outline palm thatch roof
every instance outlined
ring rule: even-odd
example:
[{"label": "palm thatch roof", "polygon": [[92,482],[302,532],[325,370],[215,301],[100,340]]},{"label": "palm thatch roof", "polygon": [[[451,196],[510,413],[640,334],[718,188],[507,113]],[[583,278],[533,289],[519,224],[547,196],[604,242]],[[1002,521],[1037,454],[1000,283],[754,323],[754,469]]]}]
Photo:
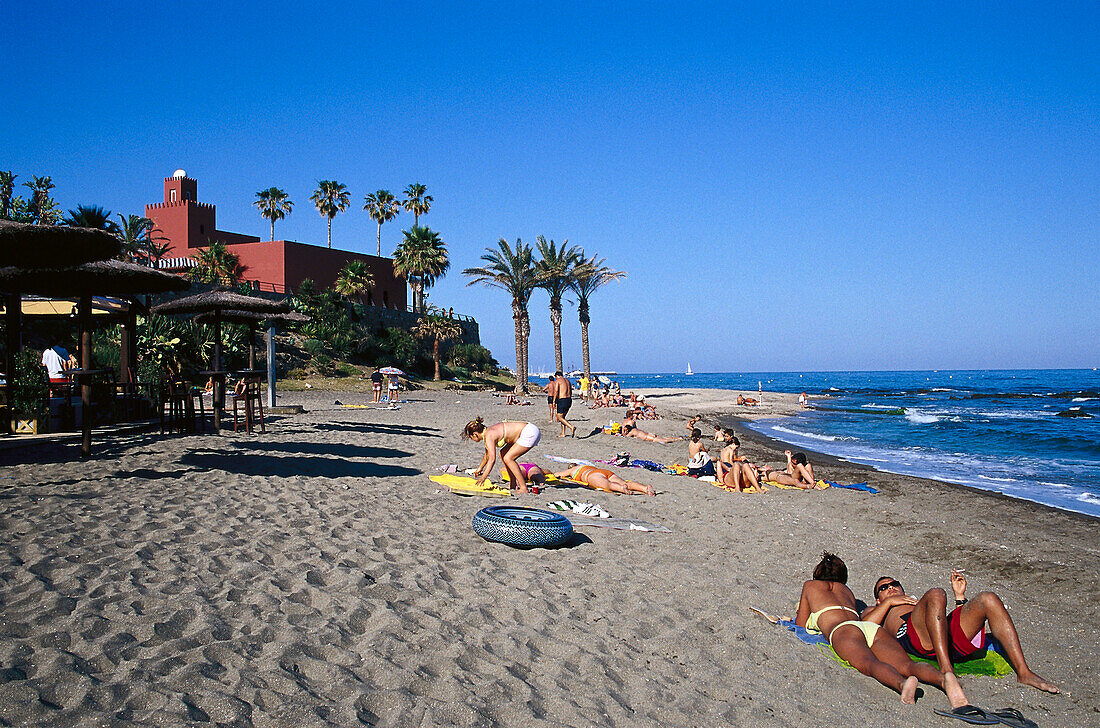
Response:
[{"label": "palm thatch roof", "polygon": [[289,312],[289,304],[284,301],[274,301],[269,299],[243,295],[228,291],[210,291],[168,301],[152,307],[151,312],[164,315],[183,314],[222,313],[229,311],[246,312],[260,314],[285,314]]},{"label": "palm thatch roof", "polygon": [[121,242],[105,230],[51,225],[36,225],[6,221],[0,221],[0,266],[13,266],[23,268],[53,268],[78,265],[89,262],[110,259],[120,252]]},{"label": "palm thatch roof", "polygon": [[[247,324],[265,321],[285,323],[303,323],[311,320],[310,316],[294,311],[281,314],[269,314],[237,310],[222,310],[220,314],[221,320],[225,322]],[[216,314],[211,312],[197,315],[196,320],[201,322],[212,320]]]},{"label": "palm thatch roof", "polygon": [[0,291],[7,293],[34,294],[45,296],[77,296],[81,295],[124,296],[187,290],[190,286],[190,281],[179,276],[155,270],[142,265],[113,260],[106,260],[61,268],[32,268],[8,267],[0,268]]}]

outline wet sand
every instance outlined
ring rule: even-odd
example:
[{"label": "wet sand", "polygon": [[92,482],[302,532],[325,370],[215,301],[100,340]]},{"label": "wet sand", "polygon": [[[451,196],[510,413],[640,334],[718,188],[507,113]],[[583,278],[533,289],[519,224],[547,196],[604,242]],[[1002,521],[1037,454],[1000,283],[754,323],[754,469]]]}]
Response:
[{"label": "wet sand", "polygon": [[[93,461],[79,462],[73,445],[0,452],[0,523],[6,536],[0,562],[0,720],[12,725],[483,726],[911,725],[944,722],[931,711],[948,703],[934,688],[912,707],[872,680],[838,665],[747,610],[748,605],[788,615],[823,548],[847,560],[857,596],[866,599],[877,575],[896,575],[911,592],[946,585],[951,567],[967,569],[971,595],[988,588],[1000,593],[1017,623],[1031,667],[1068,691],[1058,697],[1018,686],[1013,678],[963,677],[970,701],[989,708],[1013,705],[1042,725],[1097,725],[1100,693],[1091,674],[1098,663],[1100,541],[1094,519],[968,489],[814,458],[820,476],[839,481],[869,481],[882,495],[839,490],[736,495],[688,478],[613,468],[661,490],[655,499],[557,487],[514,501],[535,506],[566,497],[599,503],[614,515],[666,524],[670,535],[584,528],[566,549],[521,551],[483,541],[469,527],[474,512],[497,501],[450,496],[425,478],[439,465],[475,466],[481,453],[457,434],[468,418],[532,420],[544,430],[531,461],[551,468],[545,454],[594,459],[622,451],[657,462],[687,462],[685,443],[662,445],[590,432],[621,411],[573,409],[580,438],[558,439],[544,402],[513,408],[489,393],[411,392],[399,410],[340,408],[332,402],[363,403],[365,395],[312,391],[282,395],[280,404],[304,404],[305,414],[272,419],[269,434],[172,437],[126,436],[101,444]],[[638,424],[659,434],[684,434],[686,414],[704,413],[706,422],[743,413],[714,393],[679,395],[654,390],[646,399],[673,417]],[[742,449],[752,458],[779,464],[781,446],[741,429]],[[767,393],[758,414],[797,405]]]}]

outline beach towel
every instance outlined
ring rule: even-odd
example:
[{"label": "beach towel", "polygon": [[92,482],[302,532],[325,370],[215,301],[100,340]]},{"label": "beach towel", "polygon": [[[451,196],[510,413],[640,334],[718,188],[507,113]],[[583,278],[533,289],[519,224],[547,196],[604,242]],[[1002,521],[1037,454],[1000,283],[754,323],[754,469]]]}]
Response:
[{"label": "beach towel", "polygon": [[672,533],[670,529],[665,526],[646,521],[623,518],[609,518],[605,519],[593,518],[570,513],[567,517],[575,528],[588,526],[621,530],[663,533]]},{"label": "beach towel", "polygon": [[[808,490],[808,488],[800,488],[796,486],[785,485],[774,481],[765,481],[766,485],[775,487],[780,489],[799,490]],[[825,481],[819,479],[814,489],[819,490],[823,490],[832,486]]]},{"label": "beach towel", "polygon": [[451,474],[433,475],[428,476],[431,481],[444,486],[453,494],[469,496],[500,497],[505,497],[509,498],[513,495],[510,490],[486,481],[479,486],[474,478],[467,477]]},{"label": "beach towel", "polygon": [[832,481],[822,481],[827,483],[830,486],[835,488],[850,489],[876,494],[881,492],[865,483],[842,484]]},{"label": "beach towel", "polygon": [[[954,663],[956,675],[985,675],[999,678],[1014,673],[1011,665],[999,654],[990,648],[980,657],[973,659]],[[818,633],[810,633],[790,620],[776,617],[753,607],[749,607],[750,610],[765,617],[771,623],[781,626],[794,633],[797,638],[805,644],[814,645],[824,655],[844,666],[851,668],[850,664],[838,656],[825,637]],[[938,668],[937,661],[911,656],[911,659],[928,663]]]},{"label": "beach towel", "polygon": [[566,464],[595,466],[594,462],[588,460],[567,458],[553,455],[543,454],[547,459],[552,461]]},{"label": "beach towel", "polygon": [[598,504],[568,500],[559,500],[547,504],[547,508],[595,518],[609,518],[612,516]]}]

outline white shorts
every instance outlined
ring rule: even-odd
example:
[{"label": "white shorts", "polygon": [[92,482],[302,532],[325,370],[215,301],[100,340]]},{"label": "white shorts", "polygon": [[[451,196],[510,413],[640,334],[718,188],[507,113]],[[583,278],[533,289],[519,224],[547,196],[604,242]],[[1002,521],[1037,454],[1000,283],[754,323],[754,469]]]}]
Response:
[{"label": "white shorts", "polygon": [[520,435],[516,440],[515,444],[522,447],[531,448],[537,445],[541,438],[541,433],[538,427],[532,423],[527,423],[521,431]]}]

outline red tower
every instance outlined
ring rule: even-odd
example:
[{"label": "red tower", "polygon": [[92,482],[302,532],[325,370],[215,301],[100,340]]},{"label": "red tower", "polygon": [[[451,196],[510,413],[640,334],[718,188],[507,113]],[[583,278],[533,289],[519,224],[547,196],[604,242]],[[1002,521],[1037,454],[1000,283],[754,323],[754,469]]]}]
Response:
[{"label": "red tower", "polygon": [[161,236],[169,242],[170,248],[166,257],[171,258],[190,256],[193,248],[206,246],[215,241],[229,244],[260,241],[258,237],[243,235],[216,230],[216,210],[214,205],[197,201],[197,180],[186,176],[183,169],[176,171],[173,176],[164,179],[164,202],[145,205],[145,216],[153,221]]}]

